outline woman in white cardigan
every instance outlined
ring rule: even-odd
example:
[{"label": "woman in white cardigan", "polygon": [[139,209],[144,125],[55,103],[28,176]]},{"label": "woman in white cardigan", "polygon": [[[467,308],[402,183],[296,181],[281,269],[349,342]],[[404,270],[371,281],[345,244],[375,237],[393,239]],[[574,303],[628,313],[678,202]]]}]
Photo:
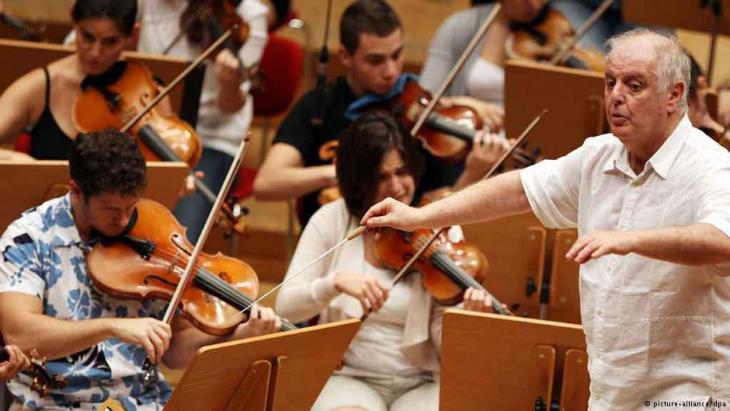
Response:
[{"label": "woman in white cardigan", "polygon": [[[412,273],[391,288],[390,284],[394,273],[382,266],[375,255],[373,237],[366,235],[352,240],[281,288],[276,305],[277,313],[295,322],[308,321],[318,316],[319,323],[348,318],[361,318],[364,312],[371,311],[343,358],[344,366],[331,377],[314,406],[313,410],[438,410],[438,384],[434,374],[438,374],[442,306],[435,302],[421,284],[420,274]],[[412,202],[418,178],[423,173],[423,161],[414,141],[403,132],[396,121],[387,113],[369,113],[354,122],[340,138],[337,165],[338,184],[344,198],[323,206],[311,219],[303,232],[287,274],[291,275],[338,242],[357,226],[362,215],[373,203],[390,196],[408,204]],[[464,308],[490,312],[491,299],[482,292],[469,289],[465,295]]]}]

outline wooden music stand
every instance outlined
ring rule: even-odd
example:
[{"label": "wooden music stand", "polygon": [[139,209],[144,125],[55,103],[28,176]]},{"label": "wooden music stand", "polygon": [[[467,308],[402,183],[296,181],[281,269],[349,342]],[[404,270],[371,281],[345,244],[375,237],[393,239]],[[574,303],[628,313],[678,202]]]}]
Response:
[{"label": "wooden music stand", "polygon": [[[48,199],[63,195],[68,191],[69,174],[67,161],[53,160],[33,160],[29,161],[0,161],[0,175],[4,176],[0,184],[3,192],[9,193],[5,200],[0,207],[0,226],[3,230],[13,221],[20,217],[22,212],[32,207],[39,205]],[[177,203],[185,178],[188,174],[187,164],[180,162],[147,162],[147,169],[148,185],[143,195],[161,203],[170,209]]]},{"label": "wooden music stand", "polygon": [[[718,35],[730,35],[730,0],[710,0],[707,7],[702,7],[702,1],[672,0],[663,0],[661,6],[661,13],[657,12],[655,3],[643,0],[623,0],[623,16],[626,21],[641,25],[650,25],[684,29],[709,33],[711,37],[709,54],[707,66],[707,78],[708,84],[712,83],[715,62],[716,46]],[[712,1],[720,1],[720,15],[716,16],[711,5]]]},{"label": "wooden music stand", "polygon": [[465,238],[471,243],[475,244],[487,257],[489,264],[489,269],[483,284],[497,299],[521,316],[537,318],[539,309],[539,284],[543,282],[546,241],[547,235],[546,230],[533,213],[529,213],[491,221],[463,226]]},{"label": "wooden music stand", "polygon": [[[641,0],[622,0],[623,18],[628,22],[640,25],[650,25],[679,28],[696,31],[709,32],[715,19],[714,15],[708,7],[702,8],[699,1],[675,0],[662,0],[661,5],[661,12],[657,12],[657,4],[651,1]],[[723,13],[718,29],[718,34],[730,35],[730,0],[722,0]]]},{"label": "wooden music stand", "polygon": [[549,282],[549,296],[547,320],[581,324],[579,286],[579,266],[575,261],[567,259],[565,255],[575,242],[577,238],[577,232],[573,229],[562,229],[556,231]]},{"label": "wooden music stand", "polygon": [[605,121],[603,100],[604,82],[603,75],[590,71],[551,66],[543,64],[510,60],[505,64],[505,130],[508,137],[517,137],[532,119],[544,109],[549,109],[539,126],[534,129],[527,139],[529,148],[539,147],[544,158],[553,159],[566,154],[580,146],[585,138],[602,134],[608,130]]},{"label": "wooden music stand", "polygon": [[[39,67],[43,67],[54,61],[64,57],[74,52],[73,48],[47,43],[39,43],[16,40],[0,39],[0,60],[14,63],[6,64],[0,74],[0,90],[4,90],[13,82],[26,73]],[[124,59],[138,61],[149,67],[152,73],[166,82],[170,82],[188,65],[186,60],[167,56],[153,55],[135,52],[124,52]],[[169,94],[174,111],[178,112],[181,106],[183,91],[183,87],[177,87]]]},{"label": "wooden music stand", "polygon": [[286,332],[208,346],[201,348],[191,364],[185,371],[165,409],[169,411],[183,410],[188,411],[246,410],[255,411],[303,410],[311,408],[328,378],[341,361],[353,337],[359,329],[360,320],[352,319]]},{"label": "wooden music stand", "polygon": [[559,403],[561,410],[586,410],[588,403],[588,377],[584,335],[581,327],[577,325],[464,311],[451,309],[444,314],[441,356],[440,408],[443,411],[458,410],[535,410],[539,397],[547,410],[551,410],[550,404]]}]

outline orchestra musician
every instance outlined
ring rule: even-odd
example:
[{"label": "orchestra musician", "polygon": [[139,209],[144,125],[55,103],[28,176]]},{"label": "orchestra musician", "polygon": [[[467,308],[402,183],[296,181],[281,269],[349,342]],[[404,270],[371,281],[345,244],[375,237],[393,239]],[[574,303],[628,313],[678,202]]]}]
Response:
[{"label": "orchestra musician", "polygon": [[[252,83],[247,74],[247,70],[259,62],[268,38],[267,29],[267,7],[259,0],[219,0],[214,2],[199,0],[139,0],[141,25],[139,36],[138,50],[147,53],[162,54],[172,44],[167,54],[192,60],[201,54],[207,45],[194,42],[185,30],[195,26],[187,16],[208,12],[209,5],[215,3],[222,7],[229,2],[234,8],[233,12],[248,26],[248,35],[239,50],[224,48],[206,66],[196,128],[204,146],[202,157],[196,168],[203,172],[203,181],[217,194],[241,142],[250,127],[253,116],[253,98],[250,93]],[[188,228],[187,236],[194,243],[199,235],[211,206],[210,202],[197,192],[182,198],[175,209],[175,217]],[[204,38],[214,36],[207,28],[211,21],[202,21]],[[183,35],[175,42],[182,29]],[[218,25],[222,16],[216,16]]]},{"label": "orchestra musician", "polygon": [[[72,114],[74,103],[82,91],[81,84],[87,76],[101,76],[118,62],[122,52],[129,44],[134,27],[137,10],[137,0],[77,0],[71,10],[74,33],[75,53],[51,63],[45,67],[33,70],[15,81],[0,97],[0,141],[5,142],[11,141],[24,131],[29,129],[30,139],[30,155],[37,159],[67,159],[73,140],[79,132],[74,123]],[[169,100],[164,99],[157,108],[163,113],[172,113]]]},{"label": "orchestra musician", "polygon": [[[344,114],[354,101],[365,94],[386,95],[402,75],[404,34],[399,18],[391,7],[383,0],[357,0],[350,4],[341,16],[339,57],[346,69],[346,74],[327,86],[320,97],[316,90],[304,95],[293,107],[277,131],[273,144],[257,175],[254,185],[254,194],[258,200],[279,200],[301,196],[300,222],[304,225],[319,206],[317,199],[320,189],[336,185],[335,167],[330,159],[321,155],[323,150],[336,146],[339,136],[350,122]],[[492,134],[482,133],[475,136],[477,140],[463,163],[447,164],[426,153],[426,172],[417,188],[418,194],[446,186],[462,187],[481,178],[498,157],[508,146],[507,140]],[[313,119],[321,116],[322,123],[313,125]]]},{"label": "orchestra musician", "polygon": [[488,220],[533,211],[546,227],[578,227],[578,239],[566,255],[580,264],[581,317],[589,354],[590,409],[639,409],[655,401],[693,401],[718,404],[730,402],[730,386],[722,370],[730,369],[730,354],[727,349],[730,319],[730,237],[730,153],[692,126],[687,115],[687,95],[691,63],[676,39],[639,28],[608,40],[605,79],[605,109],[612,133],[587,139],[581,147],[559,159],[544,161],[521,171],[513,171],[476,184],[442,200],[417,209],[389,198],[371,208],[360,222],[371,228],[387,226],[408,230]]},{"label": "orchestra musician", "polygon": [[[371,410],[438,410],[438,385],[433,379],[433,373],[439,370],[438,354],[440,345],[441,316],[445,308],[435,301],[421,283],[420,275],[413,273],[391,287],[390,283],[395,273],[377,259],[373,236],[361,236],[347,243],[329,259],[321,261],[283,285],[277,299],[276,310],[296,322],[308,321],[318,316],[319,323],[349,318],[360,318],[365,313],[369,313],[345,355],[344,366],[329,379],[313,409],[318,410],[362,409]],[[340,138],[337,173],[342,198],[325,205],[316,212],[305,227],[287,273],[287,278],[292,277],[299,269],[346,236],[358,223],[364,212],[375,202],[391,197],[408,204],[414,199],[415,187],[424,170],[423,160],[415,142],[387,112],[376,111],[365,114],[349,126]],[[492,300],[484,291],[470,289],[465,292],[464,308],[490,312]]]},{"label": "orchestra musician", "polygon": [[161,409],[172,392],[162,375],[155,369],[156,379],[143,380],[145,357],[153,363],[163,362],[171,368],[184,368],[200,347],[218,342],[270,333],[280,329],[280,319],[268,308],[253,307],[249,320],[238,325],[231,334],[222,337],[205,334],[181,317],[175,317],[171,326],[161,320],[168,303],[161,300],[121,300],[100,292],[91,282],[85,260],[94,239],[100,235],[114,237],[124,232],[132,219],[146,181],[146,164],[133,138],[114,130],[79,135],[72,144],[69,163],[71,177],[69,194],[50,200],[26,212],[6,229],[0,241],[4,256],[0,265],[0,327],[8,343],[16,345],[26,352],[35,348],[40,355],[49,359],[47,369],[66,378],[66,387],[42,397],[32,390],[30,378],[22,373],[8,383],[18,409],[63,408],[93,409],[109,398],[118,399],[127,410]]}]

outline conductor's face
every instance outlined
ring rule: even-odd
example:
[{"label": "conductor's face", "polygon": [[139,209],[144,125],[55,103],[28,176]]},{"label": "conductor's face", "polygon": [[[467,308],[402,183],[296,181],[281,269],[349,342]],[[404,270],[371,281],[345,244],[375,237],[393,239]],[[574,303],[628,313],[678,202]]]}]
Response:
[{"label": "conductor's face", "polygon": [[619,45],[608,56],[605,73],[605,110],[612,133],[627,145],[660,135],[666,128],[669,121],[669,114],[677,107],[670,102],[669,93],[660,89],[657,67],[657,56],[652,43],[640,41],[640,37],[636,39],[630,39]]}]

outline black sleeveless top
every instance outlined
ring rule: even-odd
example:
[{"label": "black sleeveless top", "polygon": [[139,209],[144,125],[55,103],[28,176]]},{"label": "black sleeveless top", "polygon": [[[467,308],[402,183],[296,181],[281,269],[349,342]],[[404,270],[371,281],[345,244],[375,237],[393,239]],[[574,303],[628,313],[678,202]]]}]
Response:
[{"label": "black sleeveless top", "polygon": [[42,67],[46,78],[45,101],[44,110],[35,125],[30,132],[30,155],[36,159],[45,160],[67,160],[69,156],[72,143],[72,139],[59,127],[50,109],[50,76],[47,67]]}]

